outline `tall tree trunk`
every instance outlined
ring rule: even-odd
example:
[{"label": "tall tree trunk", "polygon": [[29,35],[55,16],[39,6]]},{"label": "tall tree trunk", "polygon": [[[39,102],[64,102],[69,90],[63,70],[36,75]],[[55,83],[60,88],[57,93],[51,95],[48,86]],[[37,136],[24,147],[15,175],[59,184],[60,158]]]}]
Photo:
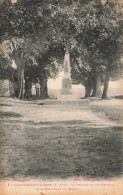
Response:
[{"label": "tall tree trunk", "polygon": [[85,84],[85,98],[87,98],[91,96],[92,90],[92,85],[90,77],[87,82]]},{"label": "tall tree trunk", "polygon": [[45,77],[41,79],[40,82],[41,87],[40,88],[40,97],[43,99],[48,98],[48,92],[47,81],[47,77]]},{"label": "tall tree trunk", "polygon": [[103,92],[102,99],[108,99],[108,90],[110,77],[110,71],[107,69],[105,76],[104,87]]},{"label": "tall tree trunk", "polygon": [[17,65],[17,72],[18,82],[17,93],[17,97],[20,99],[24,98],[24,73],[25,65],[23,57],[23,55],[20,51],[16,53],[15,57],[15,61]]},{"label": "tall tree trunk", "polygon": [[25,67],[21,66],[20,75],[20,82],[19,86],[20,84],[19,95],[19,99],[24,99],[24,68]]},{"label": "tall tree trunk", "polygon": [[92,89],[91,86],[86,85],[85,88],[85,98],[87,98],[91,96]]},{"label": "tall tree trunk", "polygon": [[93,79],[93,90],[92,97],[100,96],[101,94],[101,88],[100,75],[99,73],[95,73],[95,77]]},{"label": "tall tree trunk", "polygon": [[25,79],[25,95],[24,95],[26,99],[29,99],[32,95],[32,84],[31,80],[27,79]]},{"label": "tall tree trunk", "polygon": [[92,78],[90,73],[88,76],[88,78],[85,83],[85,98],[87,98],[91,96],[92,94]]}]

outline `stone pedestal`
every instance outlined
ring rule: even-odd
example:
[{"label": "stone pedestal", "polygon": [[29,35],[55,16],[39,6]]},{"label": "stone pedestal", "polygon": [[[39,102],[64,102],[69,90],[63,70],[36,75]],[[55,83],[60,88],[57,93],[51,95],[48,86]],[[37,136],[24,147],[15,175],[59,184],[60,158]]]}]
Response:
[{"label": "stone pedestal", "polygon": [[72,84],[71,79],[69,78],[63,78],[62,81],[62,89],[61,94],[68,95],[68,94],[72,94],[71,90]]}]

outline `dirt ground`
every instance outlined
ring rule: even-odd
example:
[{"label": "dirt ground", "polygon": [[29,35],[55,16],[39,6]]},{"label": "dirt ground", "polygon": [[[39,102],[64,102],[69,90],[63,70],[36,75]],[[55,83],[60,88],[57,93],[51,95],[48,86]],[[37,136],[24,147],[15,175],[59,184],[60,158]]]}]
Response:
[{"label": "dirt ground", "polygon": [[1,118],[0,122],[1,126],[0,130],[1,164],[0,177],[5,179],[10,178],[41,178],[45,179],[54,178],[84,177],[91,178],[107,178],[121,176],[122,172],[122,124],[123,108],[122,110],[123,101],[114,99],[105,101],[99,100],[94,100],[90,102],[90,108],[83,110],[82,106],[77,106],[73,105],[69,106],[59,105],[40,105],[35,101],[25,101],[9,98],[0,98]]}]

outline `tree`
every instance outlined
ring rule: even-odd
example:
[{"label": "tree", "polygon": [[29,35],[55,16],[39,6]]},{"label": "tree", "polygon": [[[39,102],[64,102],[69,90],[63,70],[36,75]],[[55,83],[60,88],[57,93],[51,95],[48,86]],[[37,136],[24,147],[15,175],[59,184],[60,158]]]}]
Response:
[{"label": "tree", "polygon": [[118,76],[122,67],[121,66],[122,50],[122,44],[123,46],[122,38],[123,26],[121,10],[119,7],[119,5],[116,0],[115,3],[109,1],[106,6],[106,7],[103,8],[102,11],[104,17],[99,18],[102,22],[103,26],[105,25],[105,31],[102,33],[99,46],[100,51],[105,61],[104,60],[105,74],[104,87],[102,99],[107,99],[108,97],[108,87],[111,76],[115,77],[116,71]]},{"label": "tree", "polygon": [[38,78],[40,81],[41,88],[40,92],[41,90],[40,96],[41,94],[41,98],[48,98],[48,91],[47,82],[49,78],[55,78],[57,77],[59,72],[62,68],[62,65],[64,53],[64,48],[58,45],[54,45],[54,44],[50,46],[48,51],[41,55],[40,58],[38,55],[37,62],[39,71]]},{"label": "tree", "polygon": [[[106,98],[106,94],[108,89],[108,85],[106,83],[108,83],[111,72],[115,69],[119,71],[121,69],[120,62],[122,49],[122,37],[121,39],[122,33],[122,24],[121,11],[117,2],[107,1],[107,2],[104,7],[100,2],[96,3],[93,0],[90,5],[88,4],[87,3],[83,12],[80,5],[79,7],[80,9],[78,23],[76,24],[78,31],[77,40],[80,44],[81,41],[80,47],[84,46],[87,50],[88,55],[85,54],[87,53],[83,53],[83,60],[81,56],[77,58],[79,58],[80,65],[78,62],[80,68],[77,68],[73,65],[73,69],[77,70],[79,69],[78,75],[80,71],[80,77],[83,76],[83,72],[85,73],[84,69],[85,67],[87,77],[86,81],[88,81],[89,90],[87,91],[91,91],[91,87],[93,89],[93,93],[94,97],[98,93],[99,85],[98,83],[103,82],[103,81],[105,77],[105,84],[104,91],[106,90],[106,93],[103,93],[103,98]],[[85,15],[84,20],[81,17],[84,12]],[[89,61],[87,63],[87,56],[89,57]],[[108,71],[108,75],[104,77],[104,76]],[[84,26],[83,21],[84,21],[86,25],[87,26]],[[89,97],[92,93],[88,93]]]},{"label": "tree", "polygon": [[[43,60],[43,56],[46,56],[45,52],[47,51],[47,55],[48,53],[49,47],[52,43],[56,41],[54,38],[54,33],[52,33],[52,38],[51,36],[51,32],[53,32],[51,18],[51,13],[49,8],[49,4],[44,1],[45,2],[36,1],[36,3],[34,3],[34,1],[25,0],[27,1],[20,0],[14,5],[13,5],[9,3],[7,9],[8,7],[7,12],[4,8],[4,10],[6,14],[6,18],[9,22],[11,24],[11,29],[4,30],[4,34],[5,36],[6,31],[8,31],[9,37],[9,41],[8,41],[12,46],[9,52],[11,56],[15,61],[17,65],[18,79],[18,97],[21,98],[24,96],[24,90],[23,84],[25,68],[25,64],[26,62],[26,67],[29,66],[31,70],[31,66],[34,65],[34,61],[41,61],[41,57]],[[43,62],[42,65],[40,63],[40,69],[44,75],[43,74],[43,79],[44,81],[47,74],[48,76],[46,77],[52,76],[52,71],[50,75],[49,71],[50,69],[51,69],[50,64],[51,60],[49,58],[49,61]],[[6,38],[3,36],[4,40]],[[49,70],[48,69],[48,64],[49,66]],[[30,6],[27,5],[30,4]],[[27,75],[27,70],[26,73]]]}]

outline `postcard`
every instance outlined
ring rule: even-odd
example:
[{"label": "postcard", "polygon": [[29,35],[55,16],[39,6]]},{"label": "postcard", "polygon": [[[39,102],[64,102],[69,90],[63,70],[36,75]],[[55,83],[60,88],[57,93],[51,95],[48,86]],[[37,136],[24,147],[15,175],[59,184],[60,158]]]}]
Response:
[{"label": "postcard", "polygon": [[0,3],[0,109],[0,195],[123,195],[123,131],[123,52],[122,48],[123,42],[123,0],[85,0],[1,0]]}]

